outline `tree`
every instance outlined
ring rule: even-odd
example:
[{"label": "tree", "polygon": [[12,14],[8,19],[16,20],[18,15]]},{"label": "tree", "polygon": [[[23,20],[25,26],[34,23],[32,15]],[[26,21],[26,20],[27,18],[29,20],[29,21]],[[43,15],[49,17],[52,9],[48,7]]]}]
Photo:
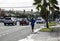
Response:
[{"label": "tree", "polygon": [[6,11],[2,10],[0,12],[0,17],[2,17],[6,16],[5,12]]},{"label": "tree", "polygon": [[55,20],[55,19],[60,17],[60,11],[55,11],[53,14],[53,20]]},{"label": "tree", "polygon": [[48,15],[53,13],[55,10],[59,10],[59,7],[56,5],[58,5],[58,1],[56,0],[34,0],[33,6],[34,5],[36,5],[36,9],[40,12],[40,16],[45,19],[46,23],[46,27],[49,28],[48,23],[48,18],[49,16]]}]

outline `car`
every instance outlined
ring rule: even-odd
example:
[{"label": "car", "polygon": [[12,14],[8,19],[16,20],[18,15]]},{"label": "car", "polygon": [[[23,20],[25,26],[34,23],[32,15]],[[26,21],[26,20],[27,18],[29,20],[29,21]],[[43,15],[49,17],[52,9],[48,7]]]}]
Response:
[{"label": "car", "polygon": [[20,18],[15,18],[15,19],[18,23],[20,20]]},{"label": "car", "polygon": [[56,23],[59,23],[60,25],[60,18],[58,19],[56,19]]},{"label": "car", "polygon": [[55,21],[58,22],[59,22],[59,18],[56,18]]},{"label": "car", "polygon": [[45,21],[42,17],[38,17],[36,20],[37,25],[38,24],[41,23],[45,23]]},{"label": "car", "polygon": [[20,21],[20,25],[29,25],[29,21],[25,18],[21,18]]},{"label": "car", "polygon": [[5,19],[4,18],[0,18],[0,22],[4,22]]},{"label": "car", "polygon": [[56,18],[55,21],[57,25],[57,23],[60,24],[60,18]]},{"label": "car", "polygon": [[16,19],[15,21],[13,18],[5,18],[4,23],[5,27],[7,25],[17,25]]}]

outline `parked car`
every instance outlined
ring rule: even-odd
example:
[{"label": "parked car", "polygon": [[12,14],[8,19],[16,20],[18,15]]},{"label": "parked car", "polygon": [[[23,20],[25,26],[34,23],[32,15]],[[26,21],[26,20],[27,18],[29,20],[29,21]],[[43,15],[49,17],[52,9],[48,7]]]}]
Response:
[{"label": "parked car", "polygon": [[60,24],[60,18],[55,20],[58,21],[56,22]]},{"label": "parked car", "polygon": [[11,18],[5,18],[4,23],[5,27],[7,25],[17,25],[17,24],[16,20],[15,20]]},{"label": "parked car", "polygon": [[4,18],[0,18],[0,22],[4,22],[5,19]]},{"label": "parked car", "polygon": [[20,18],[18,18],[14,19],[18,22],[20,21]]},{"label": "parked car", "polygon": [[38,17],[36,20],[36,23],[45,23],[45,21],[42,17]]},{"label": "parked car", "polygon": [[20,19],[20,25],[29,25],[29,21],[25,18],[21,18],[23,19]]},{"label": "parked car", "polygon": [[60,18],[56,18],[55,21],[57,25],[57,23],[60,24]]}]

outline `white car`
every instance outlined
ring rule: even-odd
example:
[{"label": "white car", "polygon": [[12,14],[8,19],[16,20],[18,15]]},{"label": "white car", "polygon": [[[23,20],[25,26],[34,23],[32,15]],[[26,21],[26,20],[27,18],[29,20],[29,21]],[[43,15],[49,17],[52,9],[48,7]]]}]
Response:
[{"label": "white car", "polygon": [[56,23],[60,24],[60,18],[56,18],[55,21]]},{"label": "white car", "polygon": [[36,20],[36,23],[45,23],[45,21],[42,17],[38,17]]}]

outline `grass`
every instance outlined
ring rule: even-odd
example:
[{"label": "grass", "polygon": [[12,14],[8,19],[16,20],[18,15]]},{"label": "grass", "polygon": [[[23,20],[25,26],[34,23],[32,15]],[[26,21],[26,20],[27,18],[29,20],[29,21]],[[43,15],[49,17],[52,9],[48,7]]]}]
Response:
[{"label": "grass", "polygon": [[43,28],[39,31],[46,32],[50,32],[54,29],[52,28]]},{"label": "grass", "polygon": [[49,28],[47,28],[45,27],[40,30],[40,31],[45,32],[49,32],[53,31],[54,28],[51,28],[51,26],[55,26],[56,24],[56,23],[52,21],[53,22],[49,22],[49,24],[48,22]]},{"label": "grass", "polygon": [[48,25],[51,26],[55,26],[57,24],[54,22],[49,22]]}]

